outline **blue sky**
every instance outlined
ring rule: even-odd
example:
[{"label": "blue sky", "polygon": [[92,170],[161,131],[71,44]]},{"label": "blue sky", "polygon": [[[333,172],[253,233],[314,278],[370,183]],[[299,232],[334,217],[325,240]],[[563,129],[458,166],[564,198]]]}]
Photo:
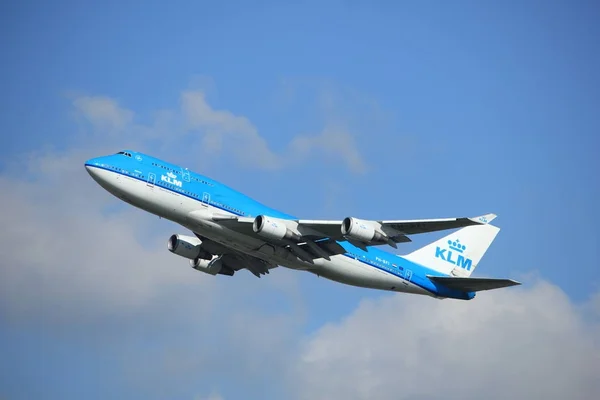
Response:
[{"label": "blue sky", "polygon": [[[333,1],[280,4],[276,2],[62,2],[58,4],[26,2],[0,5],[0,85],[1,172],[4,234],[0,334],[0,398],[165,398],[314,397],[314,393],[341,393],[333,378],[325,385],[300,366],[332,332],[365,343],[357,321],[372,315],[361,310],[374,306],[372,326],[389,324],[381,308],[399,317],[397,323],[423,326],[438,313],[453,313],[452,302],[441,307],[430,301],[348,287],[283,269],[260,281],[249,275],[215,280],[191,272],[164,249],[165,239],[179,228],[117,203],[85,176],[83,160],[131,146],[218,179],[278,209],[306,218],[430,218],[497,213],[501,232],[476,274],[522,280],[525,286],[476,298],[478,315],[486,316],[486,308],[515,304],[542,315],[537,302],[544,298],[572,312],[586,341],[598,326],[593,311],[600,293],[598,215],[599,192],[600,60],[597,50],[599,8],[591,2],[541,1],[511,2],[383,2]],[[333,377],[340,370],[330,363],[368,365],[333,354],[314,369]],[[382,381],[373,390],[345,396],[392,396]],[[404,253],[437,238],[428,234],[399,249]],[[401,371],[406,366],[373,357],[372,375],[384,364]],[[554,313],[527,332],[551,332]],[[210,124],[193,118],[219,116]],[[423,395],[408,390],[407,399]],[[542,359],[531,356],[532,368]],[[279,160],[268,167],[263,160]]]}]

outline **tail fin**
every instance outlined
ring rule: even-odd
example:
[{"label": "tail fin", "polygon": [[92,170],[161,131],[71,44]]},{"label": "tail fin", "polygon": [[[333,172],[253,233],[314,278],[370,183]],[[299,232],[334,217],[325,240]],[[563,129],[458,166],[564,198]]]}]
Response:
[{"label": "tail fin", "polygon": [[[402,257],[408,260],[432,269],[443,274],[464,277],[469,277],[476,268],[485,253],[497,235],[500,229],[498,227],[487,224],[477,225],[465,227],[447,236]],[[486,217],[488,223],[497,216],[492,214]]]}]

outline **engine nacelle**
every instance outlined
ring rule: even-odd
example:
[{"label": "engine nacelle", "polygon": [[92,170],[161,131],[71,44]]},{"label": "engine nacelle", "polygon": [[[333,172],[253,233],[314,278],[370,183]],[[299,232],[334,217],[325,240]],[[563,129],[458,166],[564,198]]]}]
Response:
[{"label": "engine nacelle", "polygon": [[211,275],[215,275],[219,273],[223,267],[222,261],[221,261],[220,257],[216,257],[211,260],[203,259],[198,258],[190,260],[190,264],[194,269]]},{"label": "engine nacelle", "polygon": [[363,220],[351,217],[348,217],[343,220],[341,227],[341,234],[347,237],[364,242],[384,242],[388,239],[384,235],[375,228],[372,221]]},{"label": "engine nacelle", "polygon": [[299,240],[300,236],[289,229],[283,220],[262,215],[258,215],[253,222],[253,228],[254,232],[264,237],[276,240],[288,239],[293,240]]},{"label": "engine nacelle", "polygon": [[180,256],[193,260],[198,258],[212,260],[212,255],[205,250],[201,248],[201,240],[196,237],[174,234],[169,238],[167,246],[169,251]]}]

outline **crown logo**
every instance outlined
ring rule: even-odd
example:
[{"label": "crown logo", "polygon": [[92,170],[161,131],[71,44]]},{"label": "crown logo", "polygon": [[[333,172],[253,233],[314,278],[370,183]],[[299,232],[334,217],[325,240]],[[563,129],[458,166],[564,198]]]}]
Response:
[{"label": "crown logo", "polygon": [[448,244],[450,249],[458,252],[461,253],[466,249],[466,246],[461,244],[459,240],[454,241],[450,240],[448,240]]},{"label": "crown logo", "polygon": [[174,179],[177,177],[174,173],[170,172],[166,172],[168,173],[166,174],[169,178]]}]

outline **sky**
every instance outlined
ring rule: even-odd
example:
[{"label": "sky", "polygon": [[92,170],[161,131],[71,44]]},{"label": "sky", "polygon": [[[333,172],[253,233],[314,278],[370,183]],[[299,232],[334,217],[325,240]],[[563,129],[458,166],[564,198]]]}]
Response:
[{"label": "sky", "polygon": [[[600,104],[599,7],[591,1],[418,1],[191,2],[67,1],[57,2],[3,2],[0,6],[0,227],[0,399],[164,399],[227,400],[240,398],[353,399],[599,398],[600,394],[600,245],[598,206],[600,202]],[[231,186],[274,208],[304,218],[412,219],[496,214],[500,233],[473,275],[523,281],[520,287],[479,293],[473,301],[443,300],[350,287],[280,267],[260,280],[244,270],[232,277],[203,275],[165,249],[168,237],[185,229],[119,202],[93,182],[82,167],[86,159],[131,148],[189,168]],[[440,237],[429,233],[396,250],[405,254]]]}]

